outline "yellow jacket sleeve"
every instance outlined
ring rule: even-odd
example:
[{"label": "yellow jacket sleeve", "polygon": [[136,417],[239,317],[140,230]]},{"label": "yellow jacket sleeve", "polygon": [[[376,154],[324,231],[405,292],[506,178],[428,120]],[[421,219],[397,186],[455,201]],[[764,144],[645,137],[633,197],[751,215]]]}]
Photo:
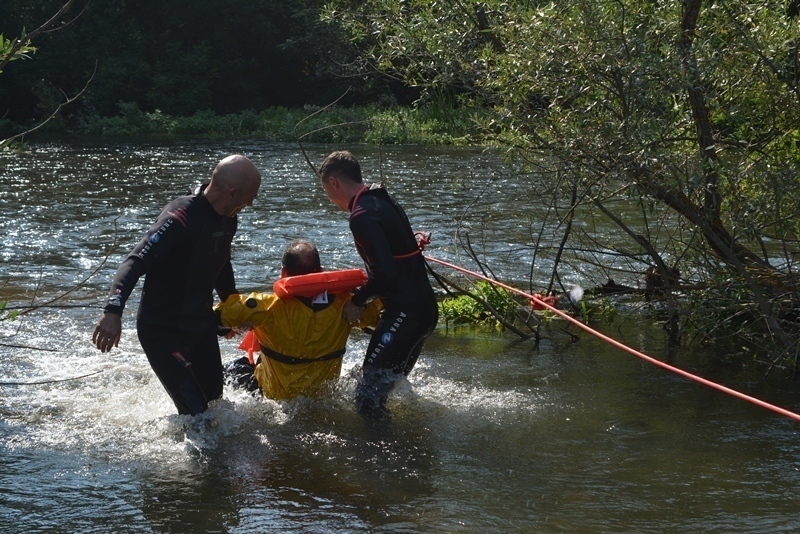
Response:
[{"label": "yellow jacket sleeve", "polygon": [[379,299],[374,299],[367,304],[365,311],[360,320],[354,326],[362,329],[376,326],[382,310],[383,306]]},{"label": "yellow jacket sleeve", "polygon": [[255,325],[262,325],[267,323],[271,319],[271,314],[270,310],[276,303],[279,300],[277,296],[271,293],[252,293],[246,296],[238,294],[231,295],[223,302],[216,305],[214,309],[218,314],[224,327],[229,328],[238,326],[245,322],[249,321]]}]

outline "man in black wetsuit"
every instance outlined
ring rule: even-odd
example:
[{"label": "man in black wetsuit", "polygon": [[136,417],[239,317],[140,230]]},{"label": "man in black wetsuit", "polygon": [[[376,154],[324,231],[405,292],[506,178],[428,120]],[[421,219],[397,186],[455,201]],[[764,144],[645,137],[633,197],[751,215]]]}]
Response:
[{"label": "man in black wetsuit", "polygon": [[362,181],[360,164],[349,151],[337,151],[326,158],[318,172],[323,188],[331,202],[343,210],[350,212],[349,224],[359,254],[365,263],[368,279],[364,285],[354,290],[352,300],[345,308],[344,313],[351,322],[360,318],[366,303],[378,296],[384,304],[384,310],[369,343],[356,396],[357,406],[360,412],[369,415],[384,414],[386,400],[397,379],[411,372],[427,339],[433,331],[438,320],[437,302],[426,272],[426,266],[406,214],[381,186],[366,186]]},{"label": "man in black wetsuit", "polygon": [[209,401],[222,397],[223,373],[217,335],[216,316],[212,309],[214,289],[222,300],[237,292],[230,257],[232,240],[237,228],[237,213],[254,201],[262,178],[253,163],[242,155],[231,155],[218,163],[207,186],[193,195],[178,198],[167,205],[154,224],[121,264],[115,275],[108,301],[93,334],[93,342],[102,353],[119,344],[121,333],[121,316],[126,302],[139,278],[145,276],[137,318],[137,332],[148,361],[174,402],[180,414],[197,414],[206,410]]}]

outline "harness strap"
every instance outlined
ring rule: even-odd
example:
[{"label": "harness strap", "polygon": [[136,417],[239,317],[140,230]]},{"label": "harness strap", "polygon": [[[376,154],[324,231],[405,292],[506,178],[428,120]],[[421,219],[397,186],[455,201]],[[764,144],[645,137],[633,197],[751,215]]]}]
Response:
[{"label": "harness strap", "polygon": [[285,355],[274,351],[262,345],[260,345],[261,351],[264,355],[273,360],[281,363],[294,365],[333,360],[341,357],[345,354],[345,349],[341,349],[317,358],[307,359],[299,358]]},{"label": "harness strap", "polygon": [[406,254],[393,256],[394,259],[403,259],[412,257],[422,253],[426,245],[430,243],[431,233],[426,234],[423,232],[415,232],[415,237],[417,241],[418,245],[418,249],[412,252]]},{"label": "harness strap", "polygon": [[[418,245],[417,249],[409,253],[400,255],[394,255],[393,259],[403,259],[412,257],[422,253],[426,245],[430,243],[431,234],[429,232],[427,235],[423,232],[415,232],[414,235]],[[357,209],[357,204],[360,197],[364,192],[371,189],[366,185],[354,196],[351,207],[350,218],[351,220]]]}]

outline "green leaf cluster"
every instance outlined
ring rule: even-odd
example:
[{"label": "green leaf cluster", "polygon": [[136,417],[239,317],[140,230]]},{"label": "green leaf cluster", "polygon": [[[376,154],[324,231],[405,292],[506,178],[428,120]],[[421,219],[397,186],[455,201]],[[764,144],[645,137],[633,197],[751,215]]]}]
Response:
[{"label": "green leaf cluster", "polygon": [[19,314],[19,310],[12,310],[8,311],[7,309],[8,301],[3,299],[0,303],[0,321],[7,320],[14,320]]},{"label": "green leaf cluster", "polygon": [[[30,59],[31,55],[36,52],[36,47],[29,44],[17,47],[18,40],[8,39],[0,32],[0,64],[5,64],[5,63],[21,59]],[[0,68],[0,75],[3,71]]]},{"label": "green leaf cluster", "polygon": [[[498,317],[478,300],[465,294],[452,297],[446,297],[438,302],[440,318],[448,325],[470,325],[478,328],[502,330],[503,326]],[[503,288],[497,287],[485,281],[478,281],[470,292],[489,304],[498,315],[513,324],[519,304],[515,299],[513,293]]]}]

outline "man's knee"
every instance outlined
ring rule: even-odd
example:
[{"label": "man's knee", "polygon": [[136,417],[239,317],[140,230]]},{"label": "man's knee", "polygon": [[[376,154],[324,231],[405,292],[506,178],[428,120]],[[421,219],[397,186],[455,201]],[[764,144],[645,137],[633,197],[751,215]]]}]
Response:
[{"label": "man's knee", "polygon": [[205,411],[208,409],[208,400],[194,380],[188,377],[184,377],[177,385],[175,389],[169,392],[177,409],[180,414],[196,415]]},{"label": "man's knee", "polygon": [[356,389],[356,404],[359,411],[363,413],[373,410],[378,410],[383,409],[390,393],[400,375],[391,369],[386,369],[370,367],[366,367],[362,370],[362,374]]}]

